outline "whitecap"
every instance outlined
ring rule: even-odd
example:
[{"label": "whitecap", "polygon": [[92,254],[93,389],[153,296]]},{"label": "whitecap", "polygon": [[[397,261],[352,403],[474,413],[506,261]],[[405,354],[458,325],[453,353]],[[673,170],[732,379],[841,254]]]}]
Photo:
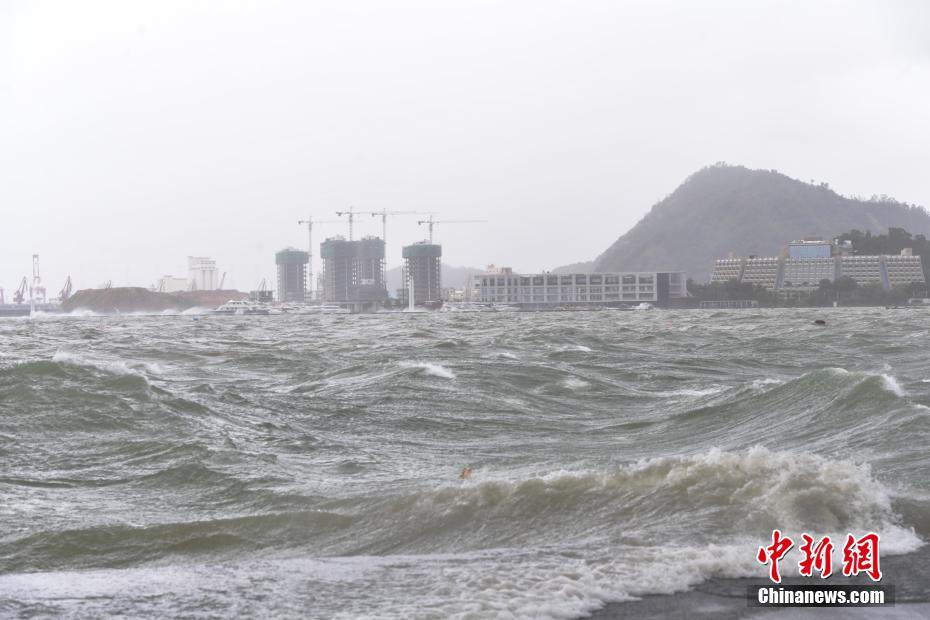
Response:
[{"label": "whitecap", "polygon": [[751,386],[752,389],[762,389],[766,386],[771,385],[779,385],[784,383],[784,380],[769,377],[768,378],[758,379],[752,381]]},{"label": "whitecap", "polygon": [[723,386],[715,386],[703,389],[682,389],[659,393],[658,395],[662,397],[702,397],[717,394],[723,392],[726,388]]},{"label": "whitecap", "polygon": [[887,374],[880,374],[883,383],[883,387],[887,390],[900,397],[904,397],[908,394],[900,385],[894,376]]},{"label": "whitecap", "polygon": [[401,362],[401,367],[419,369],[423,374],[440,378],[453,380],[457,377],[451,370],[441,365],[429,362]]},{"label": "whitecap", "polygon": [[144,377],[144,375],[131,367],[125,362],[120,360],[102,360],[64,351],[58,351],[52,356],[52,361],[57,363],[92,368],[116,375],[128,375]]}]

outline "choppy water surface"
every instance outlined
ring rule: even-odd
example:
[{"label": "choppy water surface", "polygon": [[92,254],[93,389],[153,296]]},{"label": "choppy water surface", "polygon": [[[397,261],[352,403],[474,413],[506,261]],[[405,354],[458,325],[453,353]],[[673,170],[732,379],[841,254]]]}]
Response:
[{"label": "choppy water surface", "polygon": [[[761,576],[754,551],[775,529],[841,534],[878,529],[885,555],[914,553],[930,535],[930,351],[930,313],[876,310],[830,311],[523,313],[294,317],[78,317],[0,320],[0,612],[9,614],[262,615],[441,617],[460,615],[577,617],[606,603],[650,593],[681,591],[712,577]],[[457,480],[465,465],[474,468],[472,480]],[[829,320],[826,328],[811,324],[816,315]]]}]

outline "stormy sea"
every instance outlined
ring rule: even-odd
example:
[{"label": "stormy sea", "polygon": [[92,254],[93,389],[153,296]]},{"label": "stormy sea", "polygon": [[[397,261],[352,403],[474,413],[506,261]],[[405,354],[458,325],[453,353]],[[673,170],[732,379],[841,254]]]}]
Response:
[{"label": "stormy sea", "polygon": [[[842,309],[806,310],[477,313],[456,312],[302,316],[55,316],[0,320],[0,616],[504,618],[657,617],[745,617],[771,614],[747,606],[745,584],[768,575],[755,556],[777,528],[792,535],[879,532],[886,583],[895,585],[897,605],[885,614],[926,614],[930,592],[930,409],[930,317],[925,310]],[[804,610],[779,610],[772,617],[804,617]],[[796,578],[796,557],[781,569]]]}]

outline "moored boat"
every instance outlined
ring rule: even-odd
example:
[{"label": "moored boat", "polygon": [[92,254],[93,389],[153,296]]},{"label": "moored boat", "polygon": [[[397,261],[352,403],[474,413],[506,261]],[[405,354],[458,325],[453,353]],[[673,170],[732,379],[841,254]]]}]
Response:
[{"label": "moored boat", "polygon": [[265,306],[244,300],[230,300],[220,306],[211,312],[211,314],[218,315],[266,315],[270,314],[270,310]]}]

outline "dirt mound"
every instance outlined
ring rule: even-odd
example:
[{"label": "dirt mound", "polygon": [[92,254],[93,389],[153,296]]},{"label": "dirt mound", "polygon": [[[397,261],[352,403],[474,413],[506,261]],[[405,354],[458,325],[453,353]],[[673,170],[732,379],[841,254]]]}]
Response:
[{"label": "dirt mound", "polygon": [[167,311],[181,311],[194,307],[215,308],[231,300],[248,299],[248,294],[233,290],[189,291],[174,293],[159,293],[140,287],[116,287],[104,289],[87,289],[76,292],[62,304],[62,311],[86,310],[102,314],[131,313],[157,313]]},{"label": "dirt mound", "polygon": [[62,304],[62,310],[66,311],[81,310],[87,310],[98,313],[160,312],[167,310],[183,310],[194,305],[167,294],[153,292],[141,287],[118,287],[103,289],[88,289],[77,291]]}]

